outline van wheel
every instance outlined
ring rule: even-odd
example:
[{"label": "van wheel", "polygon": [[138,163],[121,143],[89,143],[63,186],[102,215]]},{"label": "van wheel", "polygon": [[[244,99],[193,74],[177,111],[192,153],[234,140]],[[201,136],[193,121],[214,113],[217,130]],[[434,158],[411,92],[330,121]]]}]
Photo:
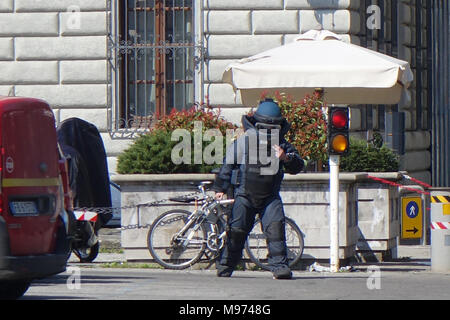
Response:
[{"label": "van wheel", "polygon": [[57,235],[55,248],[54,252],[57,254],[65,254],[66,256],[66,260],[68,260],[71,254],[71,250],[72,244],[71,246],[71,241],[66,233],[65,227],[63,223],[58,229],[57,231]]},{"label": "van wheel", "polygon": [[23,296],[24,294],[28,289],[31,283],[31,281],[23,280],[21,281],[0,281],[0,300],[15,300]]},{"label": "van wheel", "polygon": [[95,245],[89,248],[76,249],[72,250],[79,259],[81,263],[89,263],[95,260],[99,252],[99,247],[100,243],[98,241]]}]

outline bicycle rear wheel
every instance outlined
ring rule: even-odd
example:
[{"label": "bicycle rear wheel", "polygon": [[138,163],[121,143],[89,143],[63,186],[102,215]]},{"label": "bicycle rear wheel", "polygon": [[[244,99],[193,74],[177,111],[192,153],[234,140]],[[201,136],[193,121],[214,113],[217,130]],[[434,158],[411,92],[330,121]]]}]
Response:
[{"label": "bicycle rear wheel", "polygon": [[177,237],[177,233],[187,224],[191,212],[185,210],[175,209],[166,212],[159,216],[152,224],[148,233],[147,240],[148,249],[156,262],[165,268],[172,269],[184,269],[196,263],[200,259],[204,252],[207,240],[207,234],[203,225],[197,225],[194,223],[184,232]]},{"label": "bicycle rear wheel", "polygon": [[[268,263],[268,258],[269,254],[267,246],[267,240],[262,230],[262,225],[259,218],[257,219],[252,230],[249,235],[245,245],[245,249],[251,261],[264,270],[270,270],[270,267]],[[289,267],[295,266],[301,258],[304,247],[303,235],[299,228],[292,219],[285,217],[285,230],[287,250],[287,254]]]}]

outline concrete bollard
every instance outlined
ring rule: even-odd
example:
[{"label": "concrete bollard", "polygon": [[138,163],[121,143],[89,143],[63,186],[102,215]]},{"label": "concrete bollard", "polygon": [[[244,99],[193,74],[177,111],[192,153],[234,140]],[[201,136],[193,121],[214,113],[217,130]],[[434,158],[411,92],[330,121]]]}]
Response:
[{"label": "concrete bollard", "polygon": [[431,270],[434,272],[450,272],[450,188],[432,188],[431,191],[431,263]]}]

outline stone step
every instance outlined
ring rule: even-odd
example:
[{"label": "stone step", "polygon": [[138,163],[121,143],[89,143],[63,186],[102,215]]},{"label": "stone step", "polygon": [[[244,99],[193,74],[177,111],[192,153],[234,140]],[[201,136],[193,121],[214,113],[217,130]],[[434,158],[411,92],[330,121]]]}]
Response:
[{"label": "stone step", "polygon": [[429,245],[401,245],[397,247],[397,257],[400,258],[423,259],[430,259],[431,257],[431,246]]}]

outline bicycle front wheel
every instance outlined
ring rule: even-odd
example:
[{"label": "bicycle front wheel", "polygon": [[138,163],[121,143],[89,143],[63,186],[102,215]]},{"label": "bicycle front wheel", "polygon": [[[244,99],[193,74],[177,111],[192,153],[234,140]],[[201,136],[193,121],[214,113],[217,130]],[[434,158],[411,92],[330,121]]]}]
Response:
[{"label": "bicycle front wheel", "polygon": [[[269,254],[267,244],[267,239],[262,230],[262,225],[260,219],[256,219],[254,226],[248,237],[245,247],[247,254],[252,262],[259,267],[265,270],[271,270],[268,261]],[[304,247],[303,235],[299,228],[293,220],[285,216],[285,231],[287,250],[287,255],[289,267],[294,267],[301,258]]]},{"label": "bicycle front wheel", "polygon": [[166,212],[159,216],[152,224],[148,233],[147,243],[150,253],[157,263],[165,268],[172,269],[184,269],[196,263],[200,259],[204,252],[207,240],[207,234],[203,226],[194,223],[181,233],[180,232],[190,220],[189,219],[191,212],[185,210],[175,209]]}]

